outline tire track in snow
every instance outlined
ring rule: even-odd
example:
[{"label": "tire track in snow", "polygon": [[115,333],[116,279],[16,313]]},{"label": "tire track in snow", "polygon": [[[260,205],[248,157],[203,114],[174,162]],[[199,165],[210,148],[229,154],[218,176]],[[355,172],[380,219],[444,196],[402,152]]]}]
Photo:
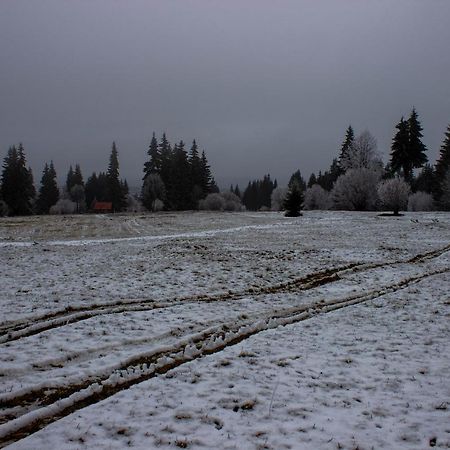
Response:
[{"label": "tire track in snow", "polygon": [[[90,380],[71,385],[54,387],[48,386],[39,390],[33,390],[18,396],[0,400],[7,416],[9,407],[12,420],[0,425],[0,448],[13,443],[78,410],[103,400],[138,383],[145,381],[195,359],[222,351],[226,348],[237,344],[261,332],[309,319],[318,314],[327,313],[371,300],[407,287],[429,277],[450,272],[450,267],[429,272],[410,277],[384,287],[344,298],[318,302],[303,306],[271,311],[263,318],[255,322],[243,320],[217,326],[184,338],[174,345],[135,355],[120,363],[118,368],[108,375],[100,376],[95,380]],[[12,409],[19,406],[23,408],[23,414],[13,419]]]},{"label": "tire track in snow", "polygon": [[313,273],[297,279],[272,285],[246,289],[241,291],[224,293],[212,295],[191,296],[164,302],[156,302],[152,299],[122,300],[110,303],[102,303],[86,306],[69,307],[47,314],[28,318],[22,321],[16,321],[0,328],[0,344],[31,336],[49,330],[92,318],[96,316],[110,314],[118,314],[126,312],[136,312],[171,307],[189,303],[224,301],[241,299],[247,296],[252,296],[285,292],[292,290],[306,290],[338,280],[340,276],[350,271],[356,273],[387,266],[412,263],[418,263],[438,257],[450,250],[450,244],[445,247],[418,255],[406,260],[388,261],[377,263],[354,263]]}]

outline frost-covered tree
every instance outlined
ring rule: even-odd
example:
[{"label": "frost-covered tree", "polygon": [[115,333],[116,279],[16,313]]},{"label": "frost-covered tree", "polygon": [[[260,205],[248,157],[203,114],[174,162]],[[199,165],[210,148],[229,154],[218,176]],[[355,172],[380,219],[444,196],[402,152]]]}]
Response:
[{"label": "frost-covered tree", "polygon": [[398,177],[390,179],[380,182],[377,189],[379,199],[382,207],[393,211],[394,215],[398,215],[400,210],[405,210],[407,207],[410,190],[409,183]]},{"label": "frost-covered tree", "polygon": [[305,203],[304,207],[308,210],[325,210],[329,209],[330,205],[330,193],[317,184],[315,184],[307,189],[305,195]]},{"label": "frost-covered tree", "polygon": [[432,195],[426,192],[417,191],[419,192],[411,194],[408,199],[408,211],[432,211],[434,204]]},{"label": "frost-covered tree", "polygon": [[142,200],[143,204],[147,210],[151,211],[155,211],[155,203],[158,199],[163,202],[165,201],[166,191],[164,183],[160,175],[156,173],[151,173],[145,178],[142,190]]},{"label": "frost-covered tree", "polygon": [[375,207],[377,199],[377,186],[380,176],[380,172],[376,170],[365,168],[350,169],[343,175],[338,178],[331,193],[331,197],[334,209],[343,210],[354,210],[358,211],[373,210]]},{"label": "frost-covered tree", "polygon": [[377,152],[377,145],[376,140],[370,132],[366,130],[354,139],[347,151],[343,156],[340,162],[341,168],[345,171],[353,169],[363,169],[361,168],[371,169],[379,166],[381,162]]},{"label": "frost-covered tree", "polygon": [[274,211],[282,211],[284,203],[288,189],[283,187],[278,187],[272,191],[271,200],[271,210]]}]

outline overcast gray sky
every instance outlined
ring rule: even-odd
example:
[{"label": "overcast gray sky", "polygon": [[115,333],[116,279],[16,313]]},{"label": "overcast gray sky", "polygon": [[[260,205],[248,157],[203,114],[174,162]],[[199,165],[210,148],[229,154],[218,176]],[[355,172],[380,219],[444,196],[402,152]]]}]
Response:
[{"label": "overcast gray sky", "polygon": [[0,0],[0,155],[3,160],[9,146],[22,141],[38,184],[44,163],[52,159],[61,178],[65,177],[70,163],[80,162],[85,179],[92,171],[105,170],[113,139],[118,146],[122,175],[133,185],[139,183],[151,133],[167,133],[171,142],[196,139],[207,154],[217,179],[223,184],[247,181],[269,172],[283,183],[297,167],[307,176],[313,171],[326,169],[337,154],[347,126],[352,123],[357,133],[367,128],[374,133],[386,161],[395,123],[415,106],[422,121],[429,158],[433,163],[450,119],[450,0],[63,0]]}]

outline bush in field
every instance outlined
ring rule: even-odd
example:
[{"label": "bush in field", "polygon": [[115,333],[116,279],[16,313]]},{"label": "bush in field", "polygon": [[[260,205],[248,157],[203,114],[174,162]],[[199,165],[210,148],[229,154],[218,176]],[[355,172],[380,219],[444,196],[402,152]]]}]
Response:
[{"label": "bush in field", "polygon": [[363,211],[375,209],[377,198],[377,184],[380,177],[379,171],[366,168],[351,169],[339,177],[336,182],[331,193],[331,197],[334,209],[343,210],[348,210]]},{"label": "bush in field", "polygon": [[210,194],[203,200],[201,200],[199,205],[201,210],[220,211],[242,211],[243,207],[240,198],[235,194],[231,192],[225,192],[223,193],[214,193]]},{"label": "bush in field", "polygon": [[272,192],[271,197],[271,210],[274,211],[281,211],[283,210],[283,206],[288,190],[287,188],[280,187],[276,187]]},{"label": "bush in field", "polygon": [[49,212],[54,215],[67,214],[74,214],[77,210],[77,204],[68,199],[60,199],[56,204],[51,207]]},{"label": "bush in field", "polygon": [[243,204],[242,206],[241,200],[235,193],[229,192],[224,192],[219,194],[225,201],[224,210],[227,211],[242,211],[243,209]]},{"label": "bush in field", "polygon": [[223,197],[219,194],[215,193],[211,194],[209,194],[205,199],[200,201],[200,209],[204,210],[217,211],[223,211],[225,206],[225,201]]},{"label": "bush in field", "polygon": [[306,190],[305,197],[305,203],[304,207],[308,210],[325,210],[329,209],[331,203],[330,198],[329,192],[317,184],[315,184]]},{"label": "bush in field", "polygon": [[397,177],[391,179],[385,180],[378,184],[377,191],[381,206],[386,209],[393,211],[394,215],[398,215],[399,211],[407,209],[408,198],[410,191],[410,186],[401,178]]},{"label": "bush in field", "polygon": [[433,211],[433,198],[431,194],[424,192],[420,191],[410,195],[408,199],[408,211]]},{"label": "bush in field", "polygon": [[140,212],[143,210],[143,206],[141,202],[134,196],[130,194],[129,193],[126,197],[126,201],[127,205],[126,210],[128,212]]},{"label": "bush in field", "polygon": [[164,201],[166,197],[166,189],[163,181],[160,175],[156,173],[150,173],[145,179],[143,184],[142,193],[142,201],[144,206],[150,211],[155,211],[155,204],[157,200]]}]

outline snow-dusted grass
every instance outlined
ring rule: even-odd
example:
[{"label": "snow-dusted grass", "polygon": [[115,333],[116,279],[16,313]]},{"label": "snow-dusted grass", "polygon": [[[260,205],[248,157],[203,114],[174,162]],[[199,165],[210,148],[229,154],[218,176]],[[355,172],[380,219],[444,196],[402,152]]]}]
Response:
[{"label": "snow-dusted grass", "polygon": [[[159,366],[170,363],[172,350],[178,352],[207,330],[220,332],[215,338],[191,348],[195,361],[185,360],[176,368],[72,414],[17,443],[10,448],[175,448],[179,447],[198,448],[427,448],[435,437],[438,449],[450,447],[450,421],[449,316],[449,273],[450,215],[435,213],[416,213],[397,218],[380,218],[375,213],[311,212],[293,221],[276,213],[254,214],[174,214],[0,219],[0,274],[4,291],[1,301],[0,403],[36,391],[36,404],[8,406],[5,412],[23,422],[46,413],[38,399],[46,392],[79,385],[88,391],[69,392],[60,405],[97,391],[96,383],[120,383],[128,377],[140,378],[144,366],[115,376],[115,371],[164,350]],[[314,287],[297,281],[307,275],[333,268],[344,268]],[[358,297],[369,301],[325,314],[324,303]],[[247,335],[239,344],[220,350],[222,345],[240,334]],[[443,250],[411,263],[412,257],[439,249]],[[79,308],[79,312],[64,311],[67,306]],[[90,317],[68,318],[88,312]],[[0,425],[0,433],[14,424]],[[43,317],[57,311],[58,318]],[[403,280],[416,280],[403,287]],[[284,327],[277,325],[302,320]]]}]

